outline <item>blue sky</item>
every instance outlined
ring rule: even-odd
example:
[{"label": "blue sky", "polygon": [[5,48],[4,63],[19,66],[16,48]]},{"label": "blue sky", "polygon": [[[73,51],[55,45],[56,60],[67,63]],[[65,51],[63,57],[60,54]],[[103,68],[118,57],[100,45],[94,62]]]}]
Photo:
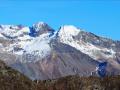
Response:
[{"label": "blue sky", "polygon": [[74,25],[81,28],[85,29],[86,31],[95,33],[95,34],[111,38],[115,40],[120,40],[120,1],[118,0],[114,1],[116,0],[97,0],[99,1],[93,0],[51,0],[0,0],[0,24],[18,24],[29,25],[29,26],[36,22],[41,21],[48,23],[51,26],[57,30],[61,25],[70,24]]}]

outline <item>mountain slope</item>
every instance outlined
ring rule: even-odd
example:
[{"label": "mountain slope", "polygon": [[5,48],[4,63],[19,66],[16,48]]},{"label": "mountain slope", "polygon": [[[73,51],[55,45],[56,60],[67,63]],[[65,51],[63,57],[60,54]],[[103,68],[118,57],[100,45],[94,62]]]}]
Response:
[{"label": "mountain slope", "polygon": [[101,78],[103,79],[96,77],[87,77],[71,76],[66,76],[68,77],[63,77],[58,79],[52,80],[39,81],[37,85],[38,85],[38,90],[40,89],[43,90],[120,90],[120,76],[109,77]]},{"label": "mountain slope", "polygon": [[35,83],[34,83],[26,77],[17,71],[13,69],[12,69],[9,67],[4,64],[6,63],[3,63],[0,59],[0,90],[35,90]]},{"label": "mountain slope", "polygon": [[20,25],[15,25],[17,26],[11,25],[1,25],[0,28],[0,50],[1,50],[0,54],[0,58],[9,66],[19,71],[30,78],[31,79],[42,79],[40,80],[48,79],[52,79],[70,75],[75,75],[77,74],[81,76],[87,76],[91,75],[91,72],[95,72],[96,68],[100,62],[104,62],[105,60],[108,64],[107,69],[107,74],[110,75],[118,75],[120,72],[120,58],[119,60],[120,54],[120,41],[113,41],[113,40],[97,36],[91,33],[83,31],[83,30],[71,25],[67,25],[61,26],[59,30],[57,31],[56,31],[46,24],[47,23],[40,22],[35,24],[31,27],[28,27]]},{"label": "mountain slope", "polygon": [[48,80],[36,80],[34,81],[30,80],[26,77],[17,71],[6,66],[5,63],[3,63],[0,59],[0,90],[92,90],[96,89],[101,90],[119,90],[120,88],[120,76],[108,77],[101,78],[97,77],[79,77],[78,75],[72,76],[62,77],[58,79]]}]

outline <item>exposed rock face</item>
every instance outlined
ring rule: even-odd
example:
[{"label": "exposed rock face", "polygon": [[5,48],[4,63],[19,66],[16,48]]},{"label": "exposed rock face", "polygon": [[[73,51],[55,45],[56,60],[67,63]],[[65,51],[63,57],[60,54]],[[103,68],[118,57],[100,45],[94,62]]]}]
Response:
[{"label": "exposed rock face", "polygon": [[[47,79],[52,79],[61,77],[69,75],[73,75],[78,74],[82,76],[88,76],[92,73],[90,72],[93,71],[96,67],[98,63],[98,62],[86,55],[75,49],[70,46],[60,43],[54,42],[55,44],[51,43],[53,44],[51,48],[52,49],[51,54],[50,56],[49,54],[49,56],[34,63],[33,62],[25,63],[21,63],[19,62],[11,64],[10,66],[18,70],[26,75],[32,79],[38,79],[42,80]],[[67,50],[66,48],[67,46]]]},{"label": "exposed rock face", "polygon": [[50,26],[45,23],[41,22],[38,23],[33,25],[31,28],[23,26],[3,25],[1,25],[0,30],[0,50],[1,50],[0,54],[0,58],[4,60],[6,64],[15,69],[19,71],[30,78],[31,79],[39,79],[43,80],[48,79],[53,79],[65,76],[72,75],[88,76],[91,75],[91,72],[94,72],[100,61],[101,62],[106,61],[108,64],[107,69],[108,75],[114,75],[114,74],[118,75],[120,72],[120,59],[119,61],[120,53],[120,41],[113,41],[113,40],[97,36],[93,34],[82,30],[73,26],[69,25],[62,26],[58,31],[56,31],[50,27]]},{"label": "exposed rock face", "polygon": [[32,26],[34,28],[32,29],[36,29],[35,30],[39,35],[47,32],[54,32],[54,29],[53,29],[47,24],[43,22],[39,22],[37,23]]}]

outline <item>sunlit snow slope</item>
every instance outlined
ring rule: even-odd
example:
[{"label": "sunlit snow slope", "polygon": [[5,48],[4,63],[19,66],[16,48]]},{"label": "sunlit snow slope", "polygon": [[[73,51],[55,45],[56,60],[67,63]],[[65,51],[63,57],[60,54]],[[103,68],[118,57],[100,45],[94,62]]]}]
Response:
[{"label": "sunlit snow slope", "polygon": [[98,64],[105,61],[109,63],[108,64],[107,71],[111,74],[119,74],[120,70],[120,42],[118,41],[114,41],[110,39],[97,36],[94,34],[89,32],[85,32],[85,31],[72,25],[67,25],[61,26],[59,30],[55,30],[53,29],[47,24],[43,22],[39,22],[30,27],[21,25],[0,25],[0,58],[5,61],[8,65],[15,69],[19,70],[19,71],[27,76],[32,79],[47,79],[56,78],[69,75],[73,75],[77,74],[81,75],[88,76],[90,75],[92,71],[94,71]]}]

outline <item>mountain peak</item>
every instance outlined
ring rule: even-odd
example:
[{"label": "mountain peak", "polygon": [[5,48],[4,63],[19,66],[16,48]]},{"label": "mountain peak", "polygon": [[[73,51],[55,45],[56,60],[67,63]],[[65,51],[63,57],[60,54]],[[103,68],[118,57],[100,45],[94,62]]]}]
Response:
[{"label": "mountain peak", "polygon": [[37,31],[54,31],[47,23],[43,22],[39,22],[34,24],[33,23],[33,28]]},{"label": "mountain peak", "polygon": [[63,27],[62,25],[59,31],[59,36],[76,36],[81,30],[72,25],[64,25]]},{"label": "mountain peak", "polygon": [[35,26],[41,28],[39,27],[44,27],[49,26],[47,23],[43,22],[38,22],[32,25]]},{"label": "mountain peak", "polygon": [[42,21],[40,21],[35,24],[38,24],[45,25],[46,23]]},{"label": "mountain peak", "polygon": [[57,78],[61,76],[72,75],[76,74],[83,75],[87,76],[92,74],[90,73],[95,71],[96,65],[100,62],[107,62],[110,67],[109,71],[111,69],[115,71],[115,73],[119,73],[120,71],[120,58],[119,60],[120,54],[120,44],[118,41],[117,43],[111,40],[105,39],[107,38],[102,38],[98,36],[88,32],[86,32],[72,25],[67,25],[61,26],[61,27],[58,31],[54,32],[54,29],[53,29],[47,24],[43,22],[39,22],[30,27],[25,26],[25,27],[21,28],[22,26],[19,26],[21,29],[17,29],[16,26],[4,26],[4,25],[0,27],[0,52],[1,50],[0,56],[7,64],[18,70],[25,75],[32,79],[40,79]]}]

